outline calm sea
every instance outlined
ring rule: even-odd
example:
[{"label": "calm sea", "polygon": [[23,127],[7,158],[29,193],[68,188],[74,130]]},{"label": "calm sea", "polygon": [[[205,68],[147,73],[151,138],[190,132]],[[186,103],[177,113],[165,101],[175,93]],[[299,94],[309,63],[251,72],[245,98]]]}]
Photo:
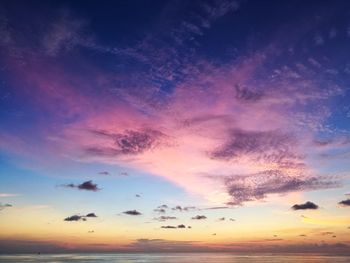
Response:
[{"label": "calm sea", "polygon": [[109,262],[120,263],[203,263],[225,263],[248,262],[252,263],[256,262],[261,263],[265,263],[270,262],[275,263],[296,263],[294,262],[309,263],[317,262],[326,263],[350,263],[350,256],[330,256],[314,255],[288,254],[270,255],[263,254],[255,255],[238,255],[218,253],[188,253],[182,254],[178,253],[170,254],[165,254],[160,254],[65,254],[31,255],[0,255],[0,262],[14,262],[19,263],[23,262],[62,263],[72,262],[77,263],[87,262],[88,263],[105,263]]}]

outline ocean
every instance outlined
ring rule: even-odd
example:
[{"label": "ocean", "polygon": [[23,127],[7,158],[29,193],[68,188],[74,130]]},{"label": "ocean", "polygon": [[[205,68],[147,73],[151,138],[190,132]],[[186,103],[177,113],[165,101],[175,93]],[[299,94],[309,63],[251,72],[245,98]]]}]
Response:
[{"label": "ocean", "polygon": [[0,262],[17,263],[27,262],[50,263],[67,263],[71,262],[78,263],[105,263],[109,262],[114,263],[194,263],[230,263],[247,262],[252,263],[256,262],[261,263],[294,263],[298,262],[303,263],[350,263],[350,256],[331,256],[312,254],[266,254],[238,255],[226,253],[157,253],[151,253],[149,254],[52,254],[30,255],[0,255]]}]

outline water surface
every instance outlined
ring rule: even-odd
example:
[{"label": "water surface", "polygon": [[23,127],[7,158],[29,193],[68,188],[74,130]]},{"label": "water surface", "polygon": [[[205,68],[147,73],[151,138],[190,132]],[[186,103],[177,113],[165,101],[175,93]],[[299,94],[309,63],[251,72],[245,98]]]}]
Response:
[{"label": "water surface", "polygon": [[150,254],[62,254],[28,255],[0,255],[0,262],[13,262],[20,263],[24,262],[53,263],[66,263],[70,262],[79,263],[85,262],[90,263],[105,263],[109,262],[116,263],[194,263],[236,263],[240,262],[275,263],[290,263],[294,262],[309,263],[346,263],[350,262],[350,256],[335,256],[295,254],[278,254],[271,255],[267,254],[239,255],[224,253],[161,253],[157,254],[154,253]]}]

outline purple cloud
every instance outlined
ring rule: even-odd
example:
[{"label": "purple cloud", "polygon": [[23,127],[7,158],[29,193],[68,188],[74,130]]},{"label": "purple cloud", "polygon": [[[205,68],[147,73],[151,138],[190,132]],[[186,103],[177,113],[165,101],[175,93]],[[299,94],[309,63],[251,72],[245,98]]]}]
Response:
[{"label": "purple cloud", "polygon": [[311,190],[333,188],[338,186],[337,182],[320,177],[319,178],[307,176],[301,174],[298,176],[291,176],[279,170],[267,170],[256,174],[236,175],[225,177],[224,181],[228,194],[232,197],[231,201],[226,204],[231,205],[240,205],[245,202],[263,199],[270,194],[282,194],[295,191]]},{"label": "purple cloud", "polygon": [[151,129],[143,129],[141,130],[126,130],[122,133],[114,133],[101,130],[93,130],[91,131],[94,135],[106,138],[110,140],[114,147],[103,147],[93,146],[85,148],[85,152],[89,154],[103,157],[123,155],[134,155],[141,154],[145,152],[153,149],[161,145],[161,141],[166,137],[162,132]]},{"label": "purple cloud", "polygon": [[288,162],[293,163],[301,160],[301,156],[295,153],[294,147],[297,143],[296,139],[292,135],[283,133],[277,130],[269,131],[249,131],[236,129],[231,131],[227,140],[227,142],[210,153],[210,157],[214,159],[229,160],[239,158],[243,156],[248,156],[257,161],[271,162],[281,164]]}]

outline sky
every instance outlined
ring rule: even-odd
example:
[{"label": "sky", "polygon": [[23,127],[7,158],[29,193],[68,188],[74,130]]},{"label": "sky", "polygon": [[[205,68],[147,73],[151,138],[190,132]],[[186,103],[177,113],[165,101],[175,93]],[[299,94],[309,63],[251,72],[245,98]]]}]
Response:
[{"label": "sky", "polygon": [[0,253],[73,252],[174,252],[213,251],[238,252],[305,252],[346,253],[350,252],[350,5],[349,1],[254,0],[168,1],[147,0],[113,1],[36,1],[2,0],[0,4]]}]

